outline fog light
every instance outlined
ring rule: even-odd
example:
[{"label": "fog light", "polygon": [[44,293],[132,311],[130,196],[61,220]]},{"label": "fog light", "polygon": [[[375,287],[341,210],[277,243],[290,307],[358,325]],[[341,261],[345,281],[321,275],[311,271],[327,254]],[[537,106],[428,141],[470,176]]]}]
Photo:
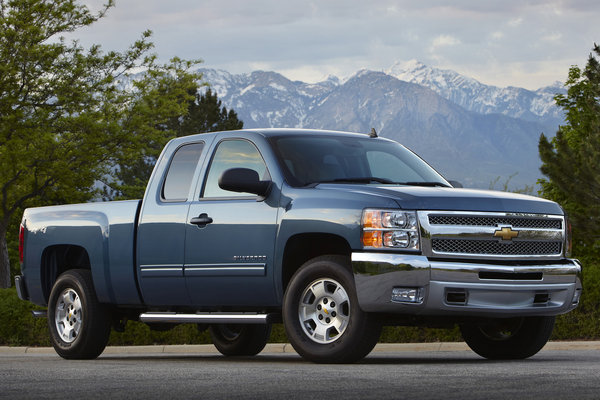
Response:
[{"label": "fog light", "polygon": [[577,289],[574,294],[572,301],[572,305],[573,303],[575,305],[579,303],[582,291],[581,289]]},{"label": "fog light", "polygon": [[409,303],[423,303],[423,288],[409,288],[393,287],[392,291],[391,302]]}]

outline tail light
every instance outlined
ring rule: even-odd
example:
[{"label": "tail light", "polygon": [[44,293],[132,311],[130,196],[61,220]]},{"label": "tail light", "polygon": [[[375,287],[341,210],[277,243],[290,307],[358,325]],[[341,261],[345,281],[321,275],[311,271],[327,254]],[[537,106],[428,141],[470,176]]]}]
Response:
[{"label": "tail light", "polygon": [[23,263],[24,245],[24,235],[25,229],[23,224],[20,225],[19,234],[19,255],[20,263]]}]

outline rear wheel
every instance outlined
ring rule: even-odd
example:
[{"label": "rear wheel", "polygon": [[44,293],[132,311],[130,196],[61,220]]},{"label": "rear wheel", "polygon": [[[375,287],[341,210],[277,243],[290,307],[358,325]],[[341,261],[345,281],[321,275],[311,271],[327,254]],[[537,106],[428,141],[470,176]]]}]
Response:
[{"label": "rear wheel", "polygon": [[252,324],[243,325],[239,324],[221,324],[219,325],[210,325],[209,332],[213,342],[219,352],[227,356],[250,356],[255,355],[261,352],[265,346],[271,334],[271,324],[264,325]]},{"label": "rear wheel", "polygon": [[292,278],[286,290],[283,306],[283,320],[288,339],[299,354],[310,361],[322,363],[344,363],[358,361],[367,355],[373,348],[379,339],[381,327],[373,315],[366,313],[360,309],[357,298],[348,258],[340,256],[323,256],[310,260],[301,267]]},{"label": "rear wheel", "polygon": [[98,301],[93,284],[90,271],[86,270],[69,270],[61,275],[55,283],[50,295],[48,307],[48,322],[52,344],[58,354],[62,357],[68,359],[92,359],[98,357],[104,349],[108,341],[111,328],[111,317],[109,309]]},{"label": "rear wheel", "polygon": [[554,327],[555,317],[521,317],[523,318],[500,319],[492,322],[479,324],[466,324],[459,326],[464,340],[472,350],[483,357],[490,359],[523,359],[533,356],[544,347],[551,335]]}]

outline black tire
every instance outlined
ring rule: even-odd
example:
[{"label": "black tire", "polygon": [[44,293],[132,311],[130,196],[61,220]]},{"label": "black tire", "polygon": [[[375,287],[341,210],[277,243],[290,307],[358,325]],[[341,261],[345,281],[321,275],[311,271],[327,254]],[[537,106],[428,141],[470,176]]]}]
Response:
[{"label": "black tire", "polygon": [[56,352],[65,359],[93,359],[98,357],[103,351],[109,339],[111,328],[111,314],[107,306],[99,303],[96,294],[93,284],[90,271],[74,269],[66,272],[59,276],[52,289],[49,300],[48,309],[48,322],[51,341]]},{"label": "black tire", "polygon": [[238,324],[222,324],[218,325],[210,325],[209,332],[212,339],[213,343],[219,352],[226,356],[252,356],[260,353],[268,342],[271,332],[271,324],[248,324],[244,325]]},{"label": "black tire", "polygon": [[[381,332],[381,325],[374,316],[361,310],[358,303],[353,277],[350,271],[350,259],[342,256],[321,256],[308,261],[292,277],[284,295],[283,308],[283,320],[288,339],[294,348],[304,359],[319,363],[350,363],[363,359],[373,348],[379,339]],[[330,304],[337,299],[338,304]]]},{"label": "black tire", "polygon": [[507,319],[499,319],[493,322],[478,324],[466,324],[459,326],[464,340],[472,350],[481,356],[490,359],[523,359],[533,356],[542,349],[550,337],[554,328],[555,317],[527,317]]}]

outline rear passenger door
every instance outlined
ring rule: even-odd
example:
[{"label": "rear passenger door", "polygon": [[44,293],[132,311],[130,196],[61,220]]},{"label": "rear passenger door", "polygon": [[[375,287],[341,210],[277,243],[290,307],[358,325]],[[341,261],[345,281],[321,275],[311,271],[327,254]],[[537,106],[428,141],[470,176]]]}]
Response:
[{"label": "rear passenger door", "polygon": [[164,177],[156,176],[152,178],[142,207],[138,229],[138,265],[137,270],[141,293],[145,304],[159,306],[182,306],[190,304],[184,277],[184,256],[185,234],[189,206],[194,189],[192,183],[196,181],[199,169],[198,165],[205,147],[204,142],[184,144],[176,148],[171,157],[165,157],[165,166],[159,166],[156,171],[165,170]]}]

